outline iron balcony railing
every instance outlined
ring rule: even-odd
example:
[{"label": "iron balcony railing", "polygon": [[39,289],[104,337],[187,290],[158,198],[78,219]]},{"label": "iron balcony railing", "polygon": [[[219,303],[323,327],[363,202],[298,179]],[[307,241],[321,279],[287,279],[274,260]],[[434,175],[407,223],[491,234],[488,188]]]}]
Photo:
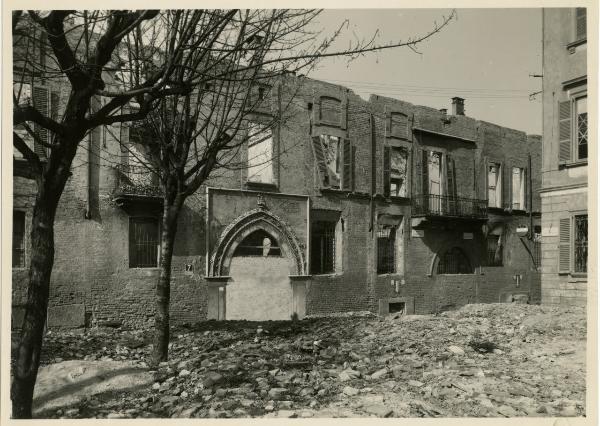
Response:
[{"label": "iron balcony railing", "polygon": [[118,165],[115,167],[116,179],[116,185],[114,193],[115,196],[158,197],[162,197],[162,191],[157,181],[156,176],[146,169],[141,166]]},{"label": "iron balcony railing", "polygon": [[486,219],[488,215],[487,207],[487,200],[428,194],[417,195],[412,197],[412,216],[427,216],[450,217],[461,218]]}]

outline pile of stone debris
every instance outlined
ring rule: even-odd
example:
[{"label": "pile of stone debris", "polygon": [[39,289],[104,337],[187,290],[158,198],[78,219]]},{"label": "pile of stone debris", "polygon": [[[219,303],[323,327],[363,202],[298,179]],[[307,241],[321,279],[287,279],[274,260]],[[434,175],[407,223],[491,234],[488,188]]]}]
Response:
[{"label": "pile of stone debris", "polygon": [[226,418],[237,417],[441,417],[472,416],[499,417],[530,416],[585,416],[585,379],[586,319],[584,309],[510,304],[470,305],[458,310],[435,315],[391,315],[384,319],[366,315],[314,318],[293,322],[209,321],[175,331],[170,346],[170,360],[149,372],[147,362],[150,353],[149,332],[95,329],[83,333],[55,332],[46,336],[44,363],[49,364],[70,360],[86,362],[132,362],[150,376],[146,389],[127,392],[88,393],[69,405],[38,410],[40,417],[107,417],[111,418],[166,417]]}]

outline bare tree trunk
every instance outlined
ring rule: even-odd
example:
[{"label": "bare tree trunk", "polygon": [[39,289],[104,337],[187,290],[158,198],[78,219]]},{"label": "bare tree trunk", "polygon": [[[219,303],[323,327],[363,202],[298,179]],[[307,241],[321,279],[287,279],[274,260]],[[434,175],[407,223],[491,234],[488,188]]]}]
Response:
[{"label": "bare tree trunk", "polygon": [[31,235],[31,258],[29,272],[29,282],[27,302],[13,374],[14,374],[11,391],[12,407],[12,418],[31,418],[33,393],[37,375],[42,347],[43,333],[46,320],[49,294],[49,286],[54,258],[54,220],[57,206],[68,175],[60,185],[60,191],[53,190],[49,182],[45,181],[38,192],[33,213]]},{"label": "bare tree trunk", "polygon": [[166,195],[164,204],[162,221],[161,238],[160,274],[156,291],[155,332],[152,361],[154,365],[167,360],[168,356],[169,332],[169,317],[170,295],[171,269],[174,242],[177,230],[177,221],[183,203],[179,194],[174,200]]}]

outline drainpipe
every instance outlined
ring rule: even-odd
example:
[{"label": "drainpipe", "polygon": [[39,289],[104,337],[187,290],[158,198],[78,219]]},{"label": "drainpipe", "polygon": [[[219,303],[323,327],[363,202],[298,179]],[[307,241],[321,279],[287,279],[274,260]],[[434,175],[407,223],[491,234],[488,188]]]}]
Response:
[{"label": "drainpipe", "polygon": [[533,201],[532,173],[532,164],[531,155],[529,152],[528,157],[528,171],[529,201],[529,225],[528,239],[533,241],[533,219],[532,215],[533,207],[532,201]]}]

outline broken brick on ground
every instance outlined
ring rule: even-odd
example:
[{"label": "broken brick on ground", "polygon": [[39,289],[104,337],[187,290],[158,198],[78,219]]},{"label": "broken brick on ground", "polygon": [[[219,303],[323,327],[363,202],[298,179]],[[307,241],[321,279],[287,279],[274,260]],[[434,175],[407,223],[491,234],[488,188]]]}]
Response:
[{"label": "broken brick on ground", "polygon": [[[53,332],[46,336],[44,366],[39,374],[42,382],[48,368],[56,368],[56,364],[74,360],[89,362],[88,367],[80,365],[69,373],[85,374],[85,369],[102,362],[130,363],[150,375],[150,381],[135,391],[94,393],[88,389],[68,405],[36,411],[38,417],[61,418],[99,418],[182,417],[205,418],[277,417],[452,417],[585,416],[585,358],[586,318],[584,309],[514,304],[486,305],[467,305],[459,310],[435,315],[390,315],[384,319],[366,315],[314,318],[293,322],[206,321],[191,327],[174,330],[170,351],[170,360],[154,371],[148,369],[150,334],[143,330],[95,329],[84,332]],[[49,404],[52,398],[36,393],[36,400]],[[55,399],[61,396],[61,389],[46,389]]]}]

